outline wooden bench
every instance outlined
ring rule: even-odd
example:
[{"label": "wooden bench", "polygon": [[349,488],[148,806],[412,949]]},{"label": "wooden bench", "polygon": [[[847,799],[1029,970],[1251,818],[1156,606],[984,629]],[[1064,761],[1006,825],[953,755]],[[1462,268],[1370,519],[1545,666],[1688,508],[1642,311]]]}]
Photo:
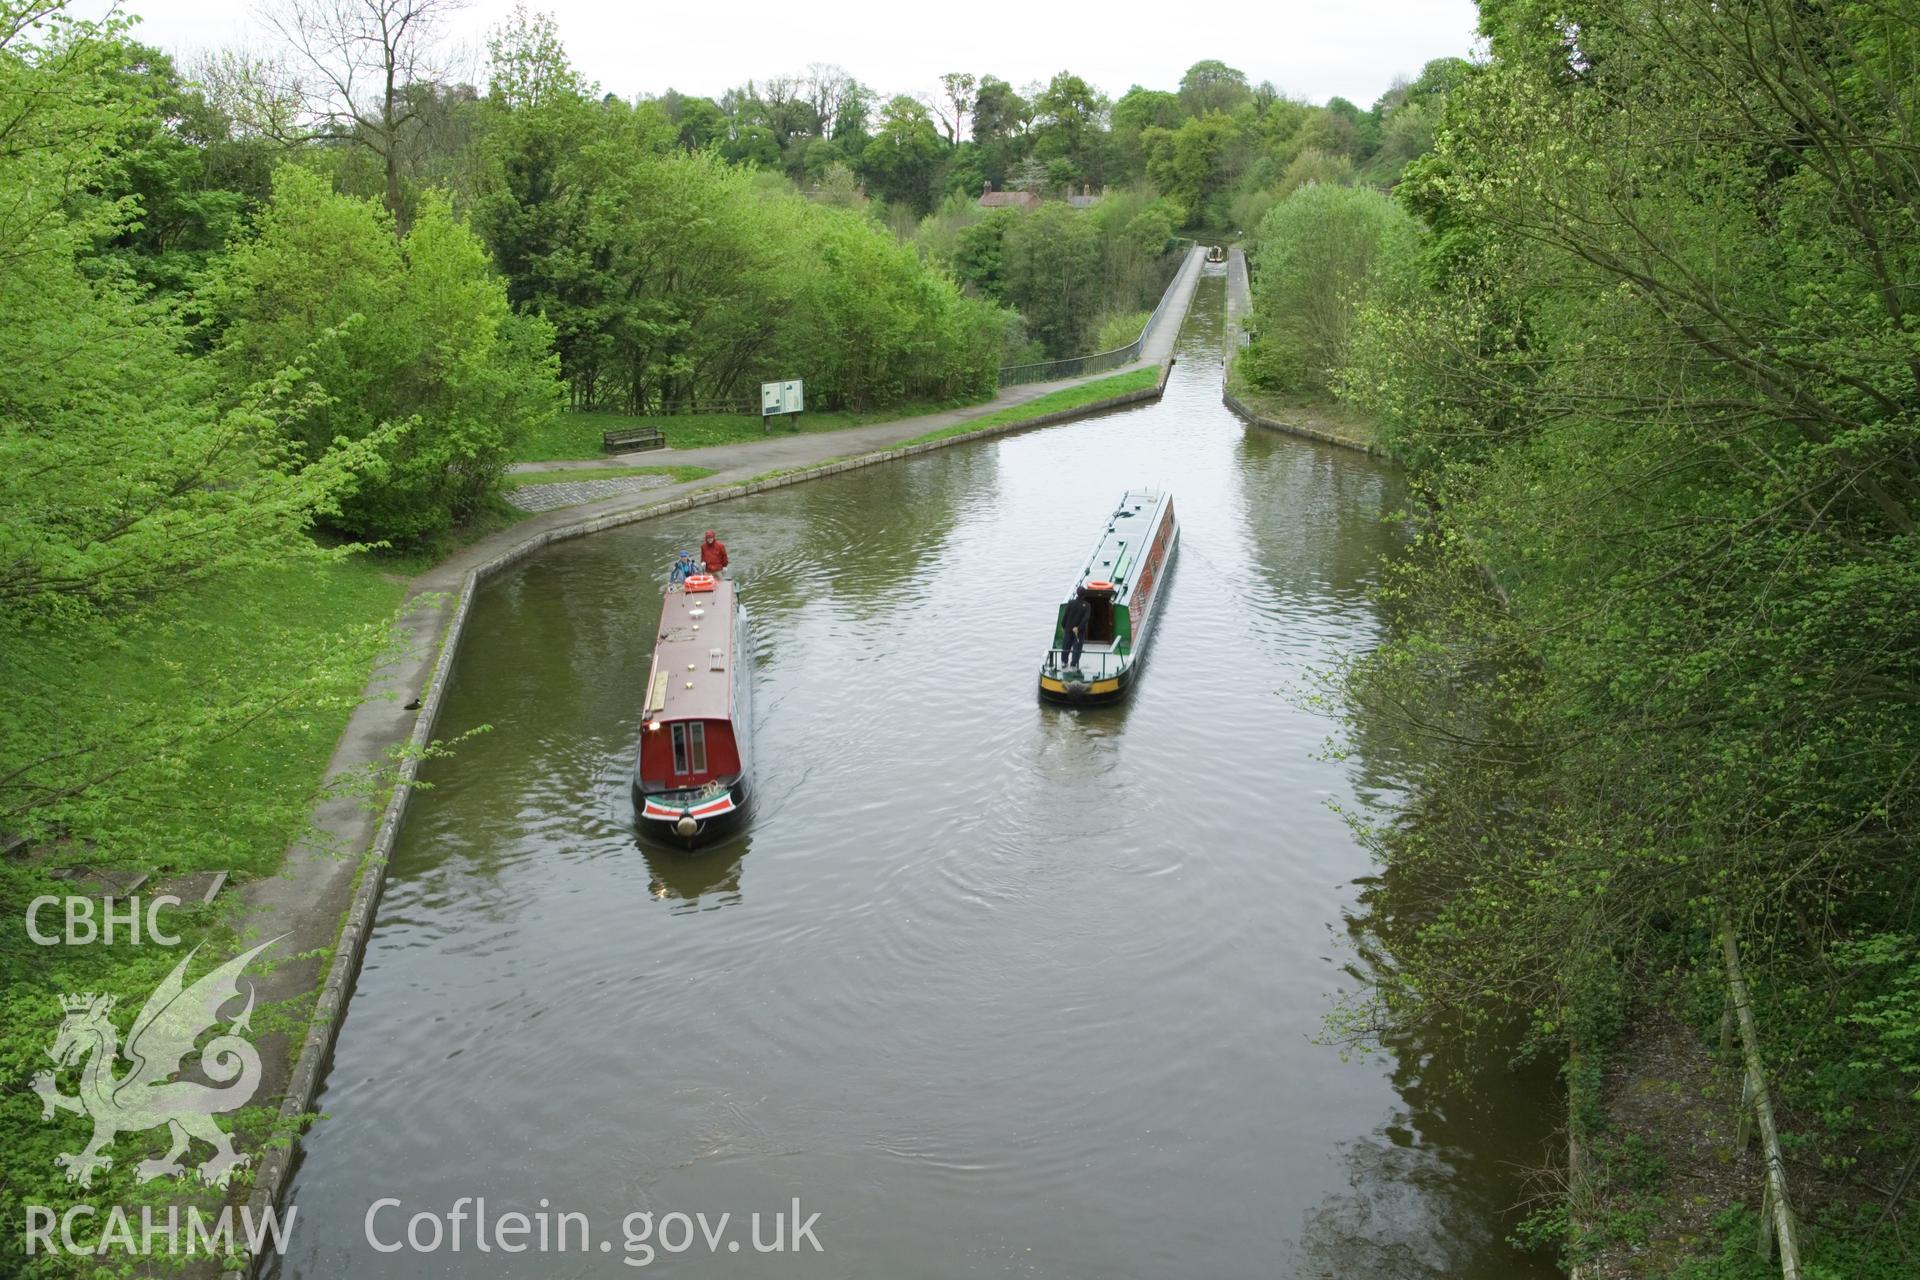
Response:
[{"label": "wooden bench", "polygon": [[603,449],[610,452],[636,451],[663,448],[666,444],[664,434],[657,428],[634,428],[606,432],[602,433]]}]

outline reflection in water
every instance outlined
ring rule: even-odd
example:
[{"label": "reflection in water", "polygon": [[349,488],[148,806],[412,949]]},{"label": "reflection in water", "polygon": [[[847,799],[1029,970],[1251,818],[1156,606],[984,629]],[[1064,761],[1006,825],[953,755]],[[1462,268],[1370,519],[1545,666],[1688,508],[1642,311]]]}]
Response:
[{"label": "reflection in water", "polygon": [[[300,1222],[286,1276],[624,1275],[619,1256],[374,1253],[360,1225],[378,1195],[440,1211],[483,1194],[496,1213],[550,1201],[615,1231],[627,1212],[818,1210],[824,1251],[763,1264],[791,1276],[1450,1275],[1477,1280],[1548,1274],[1502,1244],[1514,1170],[1541,1141],[1538,1082],[1483,1071],[1484,1106],[1436,1082],[1446,1046],[1402,1047],[1384,1071],[1314,1043],[1331,992],[1347,986],[1342,941],[1370,863],[1333,807],[1393,791],[1370,758],[1326,759],[1327,718],[1288,695],[1315,667],[1372,645],[1381,624],[1367,596],[1380,556],[1394,552],[1395,478],[1363,457],[1241,427],[1219,404],[1219,276],[1204,282],[1163,402],[877,467],[550,548],[486,588],[476,600],[440,730],[493,727],[426,771],[434,787],[415,798],[295,1193]],[[755,625],[757,786],[751,823],[735,840],[690,856],[637,845],[627,785],[663,564],[710,522],[723,530]],[[1145,482],[1173,488],[1183,536],[1147,671],[1127,703],[1082,711],[1037,705],[1032,680],[1057,600],[1119,492]],[[653,1264],[689,1274],[740,1275],[755,1261],[694,1250]]]},{"label": "reflection in water", "polygon": [[650,873],[649,892],[654,899],[674,903],[677,910],[707,909],[739,903],[742,864],[750,838],[743,833],[694,853],[641,839],[636,841]]}]

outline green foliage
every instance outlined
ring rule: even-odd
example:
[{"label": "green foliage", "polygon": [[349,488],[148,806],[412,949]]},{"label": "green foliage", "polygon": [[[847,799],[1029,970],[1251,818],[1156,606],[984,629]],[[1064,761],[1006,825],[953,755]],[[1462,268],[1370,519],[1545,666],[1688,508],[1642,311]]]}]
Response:
[{"label": "green foliage", "polygon": [[424,199],[405,238],[396,241],[390,216],[374,202],[336,194],[319,177],[290,165],[275,174],[273,198],[254,238],[236,246],[200,296],[218,336],[217,351],[232,394],[242,394],[260,369],[300,363],[321,395],[289,427],[300,456],[316,456],[336,440],[378,440],[379,466],[330,519],[345,531],[372,538],[410,540],[451,527],[473,514],[496,485],[515,438],[558,410],[560,392],[548,325],[538,318],[510,314],[503,285],[489,272],[486,250],[439,198]]},{"label": "green foliage", "polygon": [[[69,209],[59,193],[86,186],[112,170],[114,140],[139,132],[148,101],[123,90],[117,27],[76,23],[55,11],[45,45],[17,38],[0,50],[0,100],[12,105],[10,146],[0,150],[0,187],[17,194],[0,206],[0,334],[0,409],[0,614],[10,627],[85,625],[101,611],[161,597],[203,577],[305,554],[304,527],[315,513],[328,510],[368,460],[364,449],[327,449],[296,463],[277,444],[281,420],[307,403],[296,377],[265,369],[254,390],[224,409],[213,400],[207,370],[187,351],[174,316],[113,279],[88,279],[75,253],[116,234],[135,203],[87,201]],[[15,29],[29,11],[0,12],[0,30]]]},{"label": "green foliage", "polygon": [[1568,1202],[1564,1199],[1553,1199],[1534,1208],[1517,1224],[1508,1242],[1523,1250],[1549,1253],[1560,1258],[1568,1246],[1570,1231]]},{"label": "green foliage", "polygon": [[[1596,956],[1715,971],[1714,924],[1724,909],[1742,938],[1766,1055],[1799,1158],[1836,1172],[1910,1151],[1920,1004],[1912,850],[1920,846],[1920,718],[1920,377],[1907,284],[1920,276],[1919,184],[1904,158],[1920,88],[1911,72],[1920,6],[1807,6],[1784,0],[1732,6],[1593,0],[1570,22],[1562,9],[1522,2],[1482,6],[1493,57],[1483,67],[1433,69],[1445,110],[1434,153],[1408,165],[1398,198],[1431,228],[1414,267],[1367,291],[1337,386],[1386,423],[1386,441],[1433,512],[1413,570],[1387,582],[1396,634],[1344,680],[1357,720],[1410,725],[1437,753],[1409,784],[1418,821],[1370,836],[1397,879],[1422,889],[1393,943],[1401,981],[1379,998],[1394,1017],[1482,1029],[1522,1016],[1546,1039],[1563,1035]],[[1867,1253],[1823,1236],[1829,1274],[1874,1274]]]},{"label": "green foliage", "polygon": [[1254,283],[1253,342],[1238,362],[1251,383],[1266,390],[1325,391],[1346,366],[1355,321],[1369,294],[1410,269],[1418,244],[1418,225],[1393,202],[1368,189],[1315,185],[1301,188],[1273,207],[1260,224],[1257,246],[1249,262]]},{"label": "green foliage", "polygon": [[1196,224],[1211,216],[1219,221],[1213,202],[1236,178],[1235,158],[1241,131],[1232,118],[1216,112],[1186,120],[1177,130],[1151,130],[1142,137],[1147,153],[1146,171],[1149,178],[1182,208],[1182,224]]},{"label": "green foliage", "polygon": [[[1023,324],[1019,334],[1005,335],[1037,342],[1042,358],[1061,358],[1109,348],[1096,346],[1098,324],[1106,314],[1151,308],[1170,279],[1174,215],[1167,202],[1135,192],[1113,192],[1085,211],[1051,201],[1031,213],[1002,208],[965,216],[948,213],[922,224],[922,248],[971,290],[1017,309]],[[1022,363],[1011,342],[1003,344],[1007,364]]]},{"label": "green foliage", "polygon": [[[1912,1275],[1912,1228],[1905,1223],[1883,1220],[1877,1207],[1868,1207],[1856,1215],[1828,1214],[1802,1234],[1803,1274],[1810,1280],[1905,1280]],[[1778,1260],[1762,1257],[1756,1245],[1761,1223],[1750,1208],[1736,1206],[1721,1214],[1713,1224],[1719,1235],[1717,1252],[1704,1257],[1681,1259],[1670,1273],[1671,1280],[1777,1280],[1781,1272]]]},{"label": "green foliage", "polygon": [[[670,111],[687,118],[687,101],[633,108],[591,101],[563,87],[533,106],[494,102],[490,175],[476,220],[505,276],[514,307],[543,315],[551,325],[572,404],[636,414],[743,407],[762,381],[801,375],[819,409],[853,409],[982,395],[991,388],[1007,318],[997,309],[964,296],[864,215],[866,201],[843,160],[839,135],[827,144],[815,200],[804,199],[770,174],[765,181],[712,153],[688,154],[675,149]],[[896,212],[920,209],[931,159],[946,149],[921,105],[903,97],[888,103],[858,161],[869,188]]]},{"label": "green foliage", "polygon": [[992,392],[1003,321],[994,309],[962,296],[950,281],[926,269],[910,246],[897,244],[857,217],[826,210],[809,210],[815,269],[803,276],[792,303],[792,326],[786,347],[788,365],[806,370],[810,386],[825,405],[862,409],[914,400],[983,396]]},{"label": "green foliage", "polygon": [[[325,766],[383,643],[382,621],[397,607],[405,589],[368,558],[231,572],[170,594],[165,605],[90,625],[9,635],[0,713],[0,774],[40,759],[0,792],[4,828],[29,837],[42,856],[0,858],[0,899],[12,921],[0,937],[0,1073],[22,1082],[44,1067],[62,992],[109,992],[136,1009],[183,953],[163,947],[38,947],[19,924],[29,899],[73,890],[47,873],[69,862],[158,873],[228,869],[243,878],[272,875],[288,845],[305,834]],[[0,1105],[0,1207],[20,1222],[25,1202],[60,1206],[74,1198],[52,1156],[75,1148],[75,1129],[41,1122],[37,1100],[22,1088]],[[173,1186],[136,1187],[132,1165],[165,1147],[163,1133],[122,1136],[112,1177],[91,1193],[103,1202],[135,1204],[144,1196],[178,1195]],[[181,907],[165,918],[186,943],[225,948],[227,894],[211,908]],[[55,1256],[39,1274],[92,1274],[95,1260]],[[284,1025],[287,1012],[256,1010],[255,1028]],[[0,1270],[9,1270],[21,1242],[16,1234],[0,1254]],[[252,1116],[241,1127],[258,1140],[264,1117]],[[84,1260],[84,1271],[57,1269]]]},{"label": "green foliage", "polygon": [[1144,311],[1111,313],[1101,319],[1095,330],[1091,345],[1095,352],[1112,351],[1129,345],[1139,339],[1151,313]]},{"label": "green foliage", "polygon": [[1034,119],[1033,156],[1042,161],[1065,160],[1070,179],[1101,185],[1105,184],[1105,123],[1110,104],[1104,95],[1082,78],[1063,70],[1052,77],[1044,90],[1033,99]]},{"label": "green foliage", "polygon": [[1094,317],[1105,301],[1101,285],[1101,236],[1092,222],[1065,205],[1050,203],[1031,213],[1016,217],[1005,225],[1002,299],[1020,311],[1032,336],[1054,357],[1085,353]]},{"label": "green foliage", "polygon": [[1875,1076],[1901,1082],[1912,1099],[1920,1100],[1920,939],[1889,933],[1880,933],[1834,945],[1831,955],[1836,965],[1864,979],[1865,993],[1836,1017],[1837,1030],[1856,1032],[1862,1041],[1850,1066]]},{"label": "green foliage", "polygon": [[185,81],[167,54],[129,43],[109,73],[141,107],[113,142],[109,164],[96,176],[87,197],[124,211],[110,235],[102,236],[87,264],[94,272],[121,271],[139,284],[168,293],[181,294],[241,230],[243,217],[266,196],[273,149],[264,139],[236,137],[234,122]]},{"label": "green foliage", "polygon": [[875,194],[913,209],[917,217],[926,213],[931,206],[938,170],[946,151],[924,106],[910,97],[900,96],[891,99],[882,113],[877,131],[860,156],[862,171]]},{"label": "green foliage", "polygon": [[1218,60],[1198,61],[1184,73],[1180,82],[1178,98],[1181,105],[1189,115],[1197,119],[1212,114],[1230,113],[1251,101],[1253,96],[1244,73]]}]

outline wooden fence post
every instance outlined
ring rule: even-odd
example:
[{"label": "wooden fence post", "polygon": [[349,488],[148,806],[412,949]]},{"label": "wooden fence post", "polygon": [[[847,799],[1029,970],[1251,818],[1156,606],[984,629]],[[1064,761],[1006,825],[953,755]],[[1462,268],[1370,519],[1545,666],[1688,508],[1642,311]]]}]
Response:
[{"label": "wooden fence post", "polygon": [[1770,1242],[1778,1241],[1782,1280],[1802,1280],[1796,1225],[1788,1193],[1785,1161],[1778,1140],[1747,984],[1740,964],[1739,953],[1729,915],[1722,910],[1719,923],[1730,997],[1741,1038],[1745,1077],[1739,1142],[1744,1150],[1747,1116],[1750,1110],[1759,1132],[1766,1169],[1761,1218],[1762,1256],[1771,1256]]}]

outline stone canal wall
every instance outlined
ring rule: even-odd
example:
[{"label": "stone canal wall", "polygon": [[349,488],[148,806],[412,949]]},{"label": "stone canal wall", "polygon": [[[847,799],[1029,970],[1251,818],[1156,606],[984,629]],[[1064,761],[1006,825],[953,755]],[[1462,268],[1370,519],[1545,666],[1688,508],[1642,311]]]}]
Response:
[{"label": "stone canal wall", "polygon": [[[454,665],[472,600],[484,581],[554,543],[992,437],[1078,419],[1162,396],[1173,364],[1172,350],[1201,275],[1204,251],[1195,247],[1171,283],[1157,319],[1143,339],[1143,363],[1158,364],[1153,386],[1033,418],[822,462],[743,482],[699,489],[700,481],[673,487],[691,492],[647,503],[638,494],[594,505],[600,513],[546,512],[469,548],[416,578],[399,626],[400,655],[373,674],[328,766],[330,782],[386,764],[392,768],[393,789],[377,816],[351,794],[326,800],[313,814],[317,838],[293,847],[279,876],[247,887],[244,936],[285,936],[281,964],[257,984],[262,999],[280,1001],[315,997],[311,1016],[297,1045],[274,1044],[263,1036],[264,1095],[281,1097],[276,1132],[287,1138],[256,1153],[256,1175],[248,1203],[256,1219],[283,1200],[299,1157],[299,1135],[313,1106],[356,981],[384,886],[385,875]],[[227,1273],[226,1280],[248,1280],[261,1259],[244,1270]],[[732,446],[749,465],[758,445]],[[310,957],[331,952],[324,968]],[[988,403],[977,410],[984,417],[999,407]]]}]

